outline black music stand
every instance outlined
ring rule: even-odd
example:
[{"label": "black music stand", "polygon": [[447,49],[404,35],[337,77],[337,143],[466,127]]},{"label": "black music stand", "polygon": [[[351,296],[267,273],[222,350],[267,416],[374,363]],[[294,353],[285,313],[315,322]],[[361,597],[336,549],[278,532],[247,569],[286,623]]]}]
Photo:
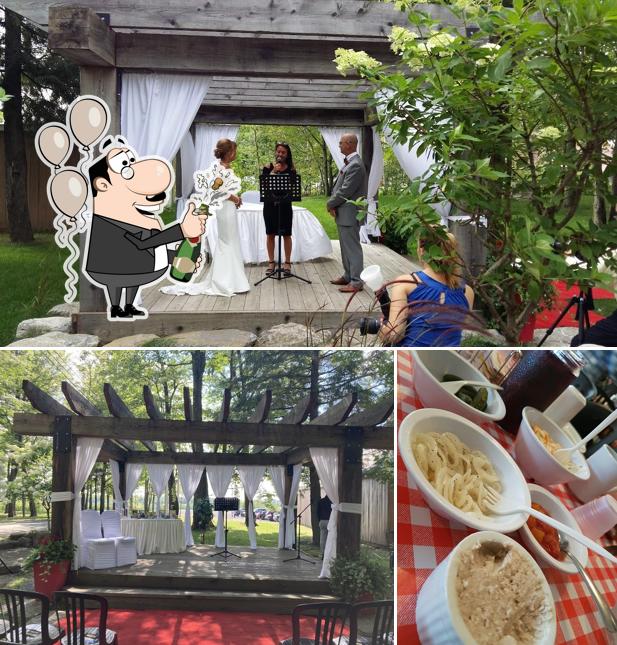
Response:
[{"label": "black music stand", "polygon": [[276,267],[274,271],[255,283],[255,287],[259,285],[267,279],[273,279],[280,280],[293,277],[301,280],[311,285],[311,281],[295,274],[290,271],[286,275],[282,268],[282,245],[281,224],[281,203],[284,201],[301,201],[301,176],[297,174],[269,174],[271,175],[260,175],[260,201],[273,201],[276,208],[277,216],[278,256]]},{"label": "black music stand", "polygon": [[592,286],[585,289],[580,288],[578,296],[572,296],[554,323],[549,327],[537,346],[541,347],[573,306],[576,305],[576,309],[575,318],[578,322],[578,338],[579,344],[584,344],[584,339],[585,331],[590,328],[590,324],[589,311],[595,309],[593,297]]},{"label": "black music stand", "polygon": [[239,508],[239,498],[220,498],[216,497],[214,503],[214,511],[224,511],[224,531],[225,537],[223,550],[210,555],[209,557],[221,556],[226,560],[231,556],[239,558],[242,557],[228,550],[228,525],[227,520],[229,511],[237,511]]},{"label": "black music stand", "polygon": [[286,559],[282,562],[288,562],[292,561],[301,560],[315,565],[315,562],[307,558],[302,556],[300,541],[301,537],[300,534],[301,524],[300,519],[304,512],[312,506],[309,504],[289,522],[290,525],[295,522],[296,541],[296,549],[297,553],[295,557]]}]

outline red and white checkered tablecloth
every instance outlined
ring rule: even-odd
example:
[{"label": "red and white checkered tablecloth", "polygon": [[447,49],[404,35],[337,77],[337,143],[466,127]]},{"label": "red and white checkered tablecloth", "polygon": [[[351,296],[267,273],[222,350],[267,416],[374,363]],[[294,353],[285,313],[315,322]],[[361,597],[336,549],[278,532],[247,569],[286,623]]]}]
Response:
[{"label": "red and white checkered tablecloth", "polygon": [[[397,461],[397,548],[398,560],[397,583],[398,611],[398,643],[405,645],[419,642],[415,620],[416,603],[419,590],[432,571],[462,539],[475,531],[460,524],[444,519],[430,510],[408,472],[399,454]],[[554,597],[557,616],[557,643],[606,644],[609,640],[593,601],[579,575],[568,575],[551,568],[543,568]],[[410,352],[400,350],[397,354],[398,381],[397,420],[399,424],[406,415],[422,406],[413,387],[413,365]],[[617,566],[590,552],[587,569],[592,579],[599,585],[612,608],[617,602]],[[491,421],[482,426],[507,449],[512,448],[513,438]],[[550,488],[570,509],[578,503],[565,486],[555,486]]]}]

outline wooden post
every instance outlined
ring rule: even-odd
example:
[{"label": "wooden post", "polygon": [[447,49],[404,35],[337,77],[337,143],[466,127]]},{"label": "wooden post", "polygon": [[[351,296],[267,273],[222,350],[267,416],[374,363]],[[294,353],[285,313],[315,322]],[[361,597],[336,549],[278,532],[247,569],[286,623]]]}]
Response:
[{"label": "wooden post", "polygon": [[367,175],[370,171],[373,155],[373,134],[372,127],[366,125],[362,127],[362,143],[361,156],[366,169]]},{"label": "wooden post", "polygon": [[[120,112],[118,94],[118,70],[114,67],[100,67],[80,66],[80,95],[94,95],[104,100],[110,109],[111,117],[110,127],[108,131],[108,135],[115,135],[120,133]],[[91,312],[106,311],[107,306],[103,290],[91,284],[80,270],[79,292],[80,296],[80,311]],[[81,235],[80,240],[80,267],[83,266],[85,255],[85,243],[86,235]],[[95,158],[98,151],[94,151]]]},{"label": "wooden post", "polygon": [[128,500],[126,500],[126,462],[118,462],[119,466],[119,482],[120,494],[122,498],[125,502],[128,508]]},{"label": "wooden post", "polygon": [[[294,464],[288,464],[285,469],[284,503],[284,506],[288,506],[289,502],[293,477]],[[292,531],[293,533],[293,525],[290,525],[292,518],[285,516],[285,527],[284,531],[285,538],[289,533],[287,532]],[[281,508],[281,513],[285,514],[285,508]],[[283,544],[283,549],[285,546],[286,538]]]},{"label": "wooden post", "polygon": [[[345,444],[339,448],[339,502],[362,504],[362,431],[350,425],[347,429],[347,434]],[[354,513],[339,512],[337,535],[337,554],[349,556],[357,554],[360,550],[361,534],[361,515]]]},{"label": "wooden post", "polygon": [[[71,432],[71,416],[55,416],[53,439],[52,478],[52,493],[73,492],[74,476],[74,464],[76,441]],[[61,537],[66,540],[72,540],[73,500],[51,502],[51,532],[53,536]]]}]

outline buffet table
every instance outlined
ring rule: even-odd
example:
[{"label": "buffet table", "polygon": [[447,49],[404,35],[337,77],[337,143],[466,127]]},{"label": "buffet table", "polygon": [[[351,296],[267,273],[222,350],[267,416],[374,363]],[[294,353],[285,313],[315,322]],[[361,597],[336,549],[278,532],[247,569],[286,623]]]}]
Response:
[{"label": "buffet table", "polygon": [[[419,643],[415,620],[416,602],[419,591],[431,572],[461,540],[475,531],[460,524],[444,519],[430,510],[408,472],[399,454],[397,463],[398,527],[397,549],[398,553],[398,643]],[[555,601],[557,620],[557,643],[575,642],[581,644],[609,643],[609,637],[603,627],[595,605],[579,575],[568,575],[551,568],[543,568]],[[422,406],[413,387],[413,364],[410,351],[399,351],[397,356],[398,372],[397,420],[399,424],[407,414]],[[617,603],[617,567],[590,551],[587,570],[591,577],[600,587],[611,607]],[[481,426],[509,450],[515,439],[494,423],[488,422]],[[579,504],[564,485],[550,487],[551,491],[560,498],[569,509]]]},{"label": "buffet table", "polygon": [[[319,221],[309,210],[293,205],[293,222],[292,235],[293,239],[292,262],[301,262],[327,256],[332,253],[332,247],[329,237]],[[263,217],[263,204],[255,203],[245,203],[237,211],[239,234],[244,263],[261,263],[267,261],[265,224]],[[208,218],[206,229],[207,245],[211,254],[215,251],[218,235],[216,216]]]},{"label": "buffet table", "polygon": [[138,555],[161,553],[179,553],[186,550],[186,543],[183,522],[179,519],[144,519],[122,518],[121,523],[122,535],[129,537],[135,537]]}]

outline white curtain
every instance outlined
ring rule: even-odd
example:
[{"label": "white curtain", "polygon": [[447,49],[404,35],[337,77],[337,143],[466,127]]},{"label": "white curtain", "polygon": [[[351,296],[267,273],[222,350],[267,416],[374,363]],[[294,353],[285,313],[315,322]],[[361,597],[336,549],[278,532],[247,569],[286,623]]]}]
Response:
[{"label": "white curtain", "polygon": [[368,179],[367,202],[368,200],[367,220],[365,225],[361,227],[361,241],[364,236],[367,242],[369,241],[368,234],[376,236],[380,236],[380,230],[376,220],[377,206],[377,202],[376,197],[384,175],[384,155],[380,137],[376,127],[374,125],[372,129],[373,143],[373,150],[372,161]]},{"label": "white curtain", "polygon": [[324,489],[332,504],[332,510],[328,524],[328,533],[324,553],[320,578],[329,578],[332,560],[336,557],[337,527],[338,513],[340,501],[339,492],[339,475],[338,448],[310,448],[311,458]]},{"label": "white curtain", "polygon": [[320,127],[319,130],[338,169],[340,170],[344,165],[344,155],[340,152],[339,143],[341,136],[347,133],[354,133],[358,138],[358,153],[362,150],[362,130],[358,128],[324,127]]},{"label": "white curtain", "polygon": [[186,501],[186,505],[184,523],[186,546],[194,546],[194,541],[191,528],[191,501],[198,486],[204,469],[204,465],[194,465],[182,464],[177,467],[183,493]]},{"label": "white curtain", "polygon": [[124,73],[122,79],[121,122],[121,132],[139,155],[158,155],[170,161],[174,158],[200,107],[207,93],[210,79],[199,75]]},{"label": "white curtain", "polygon": [[103,439],[97,438],[80,437],[77,441],[75,460],[74,486],[73,490],[74,496],[73,523],[73,543],[79,547],[75,552],[73,563],[74,570],[81,566],[80,561],[81,535],[81,492],[95,464],[103,443]]},{"label": "white curtain", "polygon": [[286,526],[285,533],[285,548],[289,549],[292,548],[295,541],[295,536],[293,520],[294,518],[294,509],[296,505],[302,468],[302,464],[297,464],[293,466],[293,471],[292,480],[290,488],[289,499],[284,509]]},{"label": "white curtain", "polygon": [[160,517],[161,511],[160,497],[162,496],[165,491],[172,472],[173,466],[172,464],[146,464],[150,480],[157,498],[157,517]]},{"label": "white curtain", "polygon": [[253,501],[265,472],[265,466],[239,466],[238,473],[244,489],[245,494],[248,500],[248,507],[247,512],[249,537],[251,549],[257,549],[256,538],[256,533],[253,509]]},{"label": "white curtain", "polygon": [[181,195],[177,195],[176,210],[176,216],[179,220],[183,212],[187,200],[193,190],[193,174],[195,166],[195,148],[191,131],[189,130],[182,140],[180,148],[181,180]]},{"label": "white curtain", "polygon": [[[234,467],[230,465],[221,465],[219,466],[209,466],[207,469],[207,475],[215,497],[225,497],[233,474]],[[224,511],[218,511],[216,532],[215,537],[215,547],[224,547]]]},{"label": "white curtain", "polygon": [[114,460],[110,460],[110,465],[112,480],[112,485],[114,493],[114,509],[122,514],[124,500],[122,498],[120,487],[120,480],[119,463]]},{"label": "white curtain", "polygon": [[128,513],[128,505],[135,490],[143,470],[143,464],[137,463],[127,463],[125,474],[126,479],[125,494],[125,504],[124,502],[125,509]]},{"label": "white curtain", "polygon": [[285,545],[285,480],[286,466],[275,466],[270,468],[271,479],[276,493],[281,505],[281,509],[279,519],[278,548],[283,549]]}]

